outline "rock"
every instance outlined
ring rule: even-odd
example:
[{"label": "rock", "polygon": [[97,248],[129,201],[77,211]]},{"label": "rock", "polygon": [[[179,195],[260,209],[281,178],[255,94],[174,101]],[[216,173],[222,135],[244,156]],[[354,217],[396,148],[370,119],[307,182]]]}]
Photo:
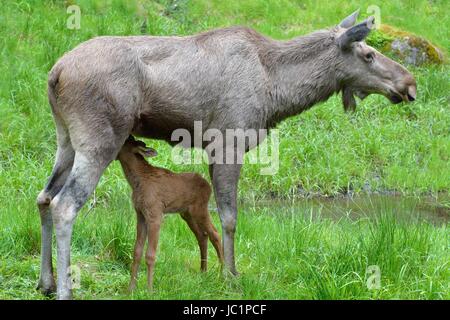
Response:
[{"label": "rock", "polygon": [[424,38],[405,31],[400,30],[388,25],[381,25],[379,29],[372,33],[372,35],[367,39],[367,43],[375,47],[383,53],[392,56],[406,64],[417,66],[432,64],[441,64],[445,63],[445,57],[443,53],[440,49]]}]

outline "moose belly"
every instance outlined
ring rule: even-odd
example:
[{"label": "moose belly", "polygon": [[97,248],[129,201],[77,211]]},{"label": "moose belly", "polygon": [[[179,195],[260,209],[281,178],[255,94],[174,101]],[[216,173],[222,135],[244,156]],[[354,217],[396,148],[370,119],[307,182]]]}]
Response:
[{"label": "moose belly", "polygon": [[179,141],[172,141],[172,135],[175,130],[180,129],[184,129],[193,134],[194,120],[190,119],[183,115],[174,113],[170,113],[170,115],[159,112],[158,113],[146,114],[142,114],[140,118],[136,122],[132,132],[134,135],[153,139],[164,140],[173,145],[179,143]]}]

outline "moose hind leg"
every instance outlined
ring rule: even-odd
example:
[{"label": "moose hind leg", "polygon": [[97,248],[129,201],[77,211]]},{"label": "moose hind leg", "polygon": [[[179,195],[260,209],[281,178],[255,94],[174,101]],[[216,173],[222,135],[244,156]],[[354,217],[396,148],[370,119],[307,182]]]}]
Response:
[{"label": "moose hind leg", "polygon": [[105,152],[101,160],[76,151],[73,167],[69,176],[64,186],[61,190],[53,199],[50,204],[50,208],[55,229],[57,245],[57,299],[72,299],[72,285],[70,277],[70,249],[73,226],[77,214],[95,188],[101,175],[106,167],[116,154],[109,154],[109,161],[105,161]]},{"label": "moose hind leg", "polygon": [[44,295],[50,295],[56,291],[56,286],[53,273],[52,258],[52,232],[53,226],[51,214],[48,209],[52,198],[60,191],[66,180],[72,167],[74,158],[74,151],[71,144],[67,130],[63,125],[59,119],[55,117],[57,128],[57,146],[56,158],[52,173],[44,189],[39,194],[37,198],[37,205],[39,210],[41,223],[41,264],[40,275],[37,289],[41,291]]}]

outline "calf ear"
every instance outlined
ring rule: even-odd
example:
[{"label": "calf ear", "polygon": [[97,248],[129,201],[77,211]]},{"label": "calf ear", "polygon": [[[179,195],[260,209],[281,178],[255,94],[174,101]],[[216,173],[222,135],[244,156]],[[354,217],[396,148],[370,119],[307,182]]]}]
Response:
[{"label": "calf ear", "polygon": [[353,42],[358,42],[364,40],[367,36],[371,30],[374,25],[374,17],[372,16],[366,20],[352,27],[344,32],[337,40],[339,47],[343,50],[348,50]]},{"label": "calf ear", "polygon": [[346,87],[344,87],[342,91],[342,99],[344,107],[344,110],[347,112],[352,111],[352,112],[356,110],[356,103],[353,92],[350,88]]},{"label": "calf ear", "polygon": [[359,10],[360,12],[359,8],[358,10],[354,12],[350,15],[344,19],[340,22],[339,26],[346,29],[352,27],[355,23],[359,15]]},{"label": "calf ear", "polygon": [[149,157],[153,157],[157,156],[157,151],[155,149],[148,147],[144,147],[140,146],[137,148],[137,152],[142,156],[145,158]]}]

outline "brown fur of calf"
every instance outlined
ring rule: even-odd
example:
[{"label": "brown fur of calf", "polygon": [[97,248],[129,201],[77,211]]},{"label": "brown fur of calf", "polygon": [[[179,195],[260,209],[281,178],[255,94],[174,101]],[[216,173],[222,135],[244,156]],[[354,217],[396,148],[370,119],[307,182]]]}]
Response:
[{"label": "brown fur of calf", "polygon": [[152,289],[153,279],[153,273],[161,223],[164,213],[180,213],[181,217],[185,220],[196,237],[200,248],[201,260],[201,271],[207,271],[207,246],[209,237],[217,253],[219,260],[223,264],[223,256],[222,247],[219,235],[211,221],[208,210],[208,203],[211,193],[211,188],[208,182],[197,173],[175,173],[165,169],[153,166],[146,161],[143,157],[151,157],[156,155],[156,151],[130,136],[119,153],[118,157],[126,177],[133,191],[132,196],[133,202],[137,215],[137,234],[131,270],[130,290],[135,290],[138,270],[146,238],[148,238],[148,247],[146,253],[146,261],[148,269],[148,288]]}]

